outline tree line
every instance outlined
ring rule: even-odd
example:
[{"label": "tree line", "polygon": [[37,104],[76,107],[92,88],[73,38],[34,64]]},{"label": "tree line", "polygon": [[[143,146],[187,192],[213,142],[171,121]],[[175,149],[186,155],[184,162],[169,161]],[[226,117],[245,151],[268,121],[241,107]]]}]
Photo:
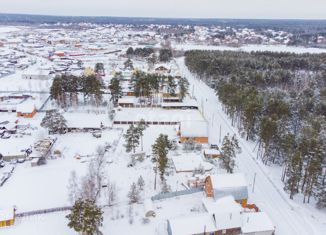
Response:
[{"label": "tree line", "polygon": [[60,76],[56,76],[54,79],[50,89],[50,93],[51,99],[55,100],[59,106],[64,107],[74,106],[78,106],[80,97],[79,95],[82,95],[84,104],[100,105],[102,101],[103,97],[103,92],[102,90],[104,87],[101,77],[94,75],[85,76],[85,75],[81,76],[67,75],[65,74]]},{"label": "tree line", "polygon": [[185,62],[190,71],[214,87],[226,113],[232,118],[232,124],[238,127],[241,134],[248,140],[256,141],[258,152],[257,156],[266,164],[275,164],[283,166],[282,179],[284,183],[284,188],[290,195],[291,200],[298,193],[302,193],[304,202],[309,202],[312,197],[316,198],[318,207],[326,207],[326,126],[326,54],[300,54],[265,52],[251,52],[189,51],[186,55]]}]

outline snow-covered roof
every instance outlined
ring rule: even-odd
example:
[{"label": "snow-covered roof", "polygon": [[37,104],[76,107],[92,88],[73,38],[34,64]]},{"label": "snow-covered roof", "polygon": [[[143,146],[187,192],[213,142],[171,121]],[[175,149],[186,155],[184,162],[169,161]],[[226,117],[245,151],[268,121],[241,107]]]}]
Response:
[{"label": "snow-covered roof", "polygon": [[33,102],[27,101],[25,102],[24,102],[20,104],[17,105],[16,112],[27,113],[32,113],[35,109],[35,104]]},{"label": "snow-covered roof", "polygon": [[203,159],[199,156],[190,154],[190,155],[177,156],[173,156],[172,158],[175,168],[177,172],[191,172],[197,168],[202,167],[206,170],[204,171],[209,171],[213,169],[213,165],[207,162],[203,161]]},{"label": "snow-covered roof", "polygon": [[214,214],[216,223],[216,226],[217,230],[229,229],[234,228],[240,228],[242,224],[242,220],[241,215],[242,209],[240,205],[236,202],[235,201],[234,197],[230,196],[227,196],[215,201],[214,199],[210,198],[203,198],[203,203],[205,207],[205,208],[209,214]]},{"label": "snow-covered roof", "polygon": [[[197,101],[193,100],[186,100],[188,101],[180,102],[166,102],[166,103],[164,102],[160,105],[163,107],[198,107],[198,105]],[[179,97],[174,97],[177,98]]]},{"label": "snow-covered roof", "polygon": [[129,96],[131,97],[123,97],[119,99],[118,98],[118,103],[121,104],[135,104],[137,102],[137,98],[133,96]]},{"label": "snow-covered roof", "polygon": [[13,208],[1,209],[0,207],[0,221],[5,221],[12,220],[14,217],[14,210]]},{"label": "snow-covered roof", "polygon": [[255,213],[245,213],[243,214],[243,218],[242,233],[245,234],[251,234],[257,232],[264,232],[271,231],[271,232],[275,230],[274,226],[272,222],[268,216],[265,212],[259,212]]},{"label": "snow-covered roof", "polygon": [[211,176],[212,186],[214,190],[214,194],[215,198],[220,198],[222,197],[231,195],[237,200],[248,198],[248,192],[247,183],[243,174],[239,173],[234,173],[236,174],[223,174],[213,175]]},{"label": "snow-covered roof", "polygon": [[216,231],[215,224],[214,220],[212,215],[208,214],[200,214],[198,215],[186,217],[181,217],[173,219],[168,220],[169,228],[172,235],[182,235],[197,234],[201,234],[204,232],[208,233]]},{"label": "snow-covered roof", "polygon": [[213,175],[211,176],[212,184],[214,188],[230,188],[243,187],[247,187],[247,182],[246,182],[244,174],[240,173],[235,173],[233,174],[219,174]]},{"label": "snow-covered roof", "polygon": [[186,121],[182,121],[180,127],[181,136],[184,137],[208,137],[208,126],[206,121],[192,121],[188,120]]},{"label": "snow-covered roof", "polygon": [[218,155],[222,153],[219,151],[220,150],[215,149],[205,149],[204,152],[205,154],[210,155]]}]

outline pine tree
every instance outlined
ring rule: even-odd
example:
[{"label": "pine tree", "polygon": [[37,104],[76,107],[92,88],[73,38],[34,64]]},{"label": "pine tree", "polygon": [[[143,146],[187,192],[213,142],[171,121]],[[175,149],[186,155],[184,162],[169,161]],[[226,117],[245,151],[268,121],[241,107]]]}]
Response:
[{"label": "pine tree", "polygon": [[158,138],[156,139],[155,143],[152,147],[152,151],[154,156],[156,157],[158,164],[158,168],[160,172],[160,178],[163,183],[165,171],[167,166],[168,160],[167,156],[168,152],[172,147],[172,145],[170,141],[169,140],[167,135],[160,134]]},{"label": "pine tree", "polygon": [[134,154],[136,149],[139,145],[139,138],[140,140],[139,130],[132,124],[131,124],[128,129],[125,135],[124,136],[126,142],[125,146],[126,148],[126,152],[131,152],[132,150]]},{"label": "pine tree", "polygon": [[171,49],[161,49],[159,52],[159,60],[162,62],[167,62],[171,60],[173,56]]},{"label": "pine tree", "polygon": [[293,199],[293,196],[297,193],[299,192],[299,184],[301,180],[302,174],[302,168],[303,166],[301,153],[298,151],[294,153],[289,162],[286,174],[287,178],[285,186],[285,189],[289,191],[290,193],[290,199]]},{"label": "pine tree", "polygon": [[183,100],[187,94],[188,93],[189,85],[188,81],[184,78],[180,78],[178,82],[180,99]]},{"label": "pine tree", "polygon": [[134,49],[131,47],[129,47],[126,52],[126,55],[129,57],[133,55],[134,53]]},{"label": "pine tree", "polygon": [[145,183],[145,182],[142,176],[141,175],[138,179],[137,184],[140,190],[142,191],[144,189]]},{"label": "pine tree", "polygon": [[116,77],[115,77],[111,79],[109,87],[111,94],[111,99],[115,105],[118,101],[118,99],[122,97],[122,88],[120,84],[120,80]]},{"label": "pine tree", "polygon": [[132,60],[131,59],[127,59],[124,63],[124,68],[126,69],[133,70],[134,69]]},{"label": "pine tree", "polygon": [[67,128],[66,121],[64,117],[56,110],[47,110],[46,113],[45,117],[42,119],[41,126],[48,129],[53,133],[60,133],[60,134],[64,133],[65,128]]},{"label": "pine tree", "polygon": [[69,221],[68,226],[73,229],[77,232],[81,233],[84,235],[93,235],[97,233],[99,233],[99,229],[102,225],[103,219],[103,213],[100,207],[97,206],[94,201],[86,199],[87,200],[80,199],[75,202],[75,203],[69,215],[65,216]]},{"label": "pine tree", "polygon": [[171,96],[175,96],[176,92],[177,83],[176,85],[174,78],[171,76],[168,77],[168,82],[167,86],[168,88],[168,92]]},{"label": "pine tree", "polygon": [[220,157],[222,167],[227,170],[228,173],[233,173],[234,167],[235,167],[235,163],[236,153],[241,150],[240,149],[238,142],[235,135],[231,138],[228,133],[227,136],[224,137],[221,150],[221,159]]},{"label": "pine tree", "polygon": [[148,126],[144,120],[145,119],[141,119],[139,123],[138,123],[136,127],[138,134],[140,138],[141,146],[141,151],[143,151],[143,140],[144,132]]},{"label": "pine tree", "polygon": [[137,183],[132,183],[131,188],[130,186],[130,190],[128,194],[129,202],[130,204],[137,203],[140,201],[140,192],[136,184]]}]

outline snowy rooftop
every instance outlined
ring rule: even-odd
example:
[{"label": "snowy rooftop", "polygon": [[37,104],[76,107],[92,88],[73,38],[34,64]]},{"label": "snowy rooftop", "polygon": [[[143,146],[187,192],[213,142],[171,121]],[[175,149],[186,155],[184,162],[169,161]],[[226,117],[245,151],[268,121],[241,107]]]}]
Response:
[{"label": "snowy rooftop", "polygon": [[22,103],[17,105],[17,107],[16,112],[27,113],[32,113],[35,109],[35,105],[33,100],[28,100]]},{"label": "snowy rooftop", "polygon": [[182,235],[197,234],[201,234],[205,231],[206,232],[212,232],[216,231],[215,224],[214,220],[212,215],[208,214],[200,214],[198,215],[186,217],[181,217],[173,219],[168,220],[168,221],[171,231],[173,235]]},{"label": "snowy rooftop", "polygon": [[273,231],[275,230],[274,226],[272,222],[268,216],[265,212],[259,212],[255,213],[244,213],[243,215],[243,219],[242,232],[246,234],[248,233],[249,234],[256,232],[260,232]]},{"label": "snowy rooftop", "polygon": [[177,172],[191,172],[197,168],[202,167],[206,170],[204,171],[209,171],[213,169],[213,165],[207,162],[203,161],[203,160],[200,156],[191,154],[190,155],[174,156],[172,158],[175,168]]},{"label": "snowy rooftop", "polygon": [[216,227],[218,231],[219,230],[234,228],[240,228],[242,224],[241,215],[242,209],[240,205],[236,202],[232,196],[228,196],[220,199],[216,201],[213,200],[215,199],[205,198],[203,199],[203,203],[206,209],[210,214],[214,214],[216,223]]},{"label": "snowy rooftop", "polygon": [[5,209],[4,208],[0,208],[0,221],[4,221],[11,220],[14,218],[14,210],[13,208],[9,208]]},{"label": "snowy rooftop", "polygon": [[147,108],[143,108],[141,109],[121,109],[123,110],[117,112],[116,114],[115,121],[138,121],[142,119],[143,119],[150,122],[156,121],[179,122],[187,120],[198,120],[202,121],[204,119],[203,118],[200,113],[196,110],[167,110],[155,108],[156,109]]},{"label": "snowy rooftop", "polygon": [[208,137],[208,125],[206,121],[202,120],[183,120],[181,123],[180,128],[181,136],[184,137]]},{"label": "snowy rooftop", "polygon": [[211,178],[213,187],[217,189],[220,188],[220,189],[225,188],[226,188],[247,187],[247,183],[245,179],[245,176],[241,173],[236,173],[232,174],[222,174],[212,175]]}]

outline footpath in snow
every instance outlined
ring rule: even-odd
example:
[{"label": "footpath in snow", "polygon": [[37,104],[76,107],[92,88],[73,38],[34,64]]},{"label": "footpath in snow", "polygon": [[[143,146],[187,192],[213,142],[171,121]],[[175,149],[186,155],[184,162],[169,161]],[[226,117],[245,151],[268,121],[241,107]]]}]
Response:
[{"label": "footpath in snow", "polygon": [[[282,189],[282,185],[273,181],[271,177],[266,172],[266,167],[259,162],[256,158],[256,154],[254,151],[255,143],[249,142],[241,138],[235,127],[231,127],[231,121],[223,111],[221,104],[216,96],[215,91],[208,86],[189,72],[184,63],[184,58],[179,58],[177,63],[183,76],[187,78],[190,84],[190,90],[193,90],[194,95],[199,103],[202,104],[201,110],[209,123],[210,133],[210,137],[214,142],[219,141],[220,125],[222,138],[228,133],[237,135],[242,151],[238,156],[237,161],[237,171],[242,172],[246,175],[247,179],[251,185],[256,173],[256,178],[254,192],[252,192],[252,188],[249,189],[250,193],[249,198],[250,203],[254,203],[263,211],[267,212],[276,227],[276,234],[285,235],[320,235],[325,234],[326,228],[325,220],[326,216],[316,210],[311,210],[289,199],[287,194]],[[322,216],[313,216],[319,214]]]}]

